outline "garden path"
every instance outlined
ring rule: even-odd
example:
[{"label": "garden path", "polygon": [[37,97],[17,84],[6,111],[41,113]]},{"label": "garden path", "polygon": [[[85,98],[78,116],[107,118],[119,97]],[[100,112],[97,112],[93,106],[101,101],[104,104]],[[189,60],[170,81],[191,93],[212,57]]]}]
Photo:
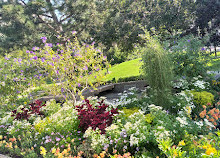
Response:
[{"label": "garden path", "polygon": [[12,158],[10,157],[0,154],[0,158]]}]

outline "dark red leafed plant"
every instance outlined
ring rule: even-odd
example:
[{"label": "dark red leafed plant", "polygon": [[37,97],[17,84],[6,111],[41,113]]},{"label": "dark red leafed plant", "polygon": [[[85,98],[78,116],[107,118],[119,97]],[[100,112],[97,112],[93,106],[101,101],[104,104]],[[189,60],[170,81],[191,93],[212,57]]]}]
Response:
[{"label": "dark red leafed plant", "polygon": [[15,119],[20,120],[28,120],[32,114],[35,115],[43,115],[42,111],[41,110],[42,107],[47,105],[45,104],[42,105],[42,101],[36,100],[35,102],[28,105],[29,106],[23,106],[25,107],[21,108],[21,112],[16,111],[18,110],[13,110],[12,113],[14,114],[10,115],[14,117],[15,115]]},{"label": "dark red leafed plant", "polygon": [[104,104],[104,100],[101,101],[97,107],[93,107],[89,102],[89,100],[85,100],[85,104],[79,105],[81,106],[76,106],[78,113],[80,121],[79,128],[81,128],[84,133],[86,131],[88,127],[92,127],[93,131],[94,130],[97,128],[99,128],[100,129],[102,134],[106,133],[105,132],[105,128],[111,125],[113,120],[113,115],[118,113],[117,109],[114,109],[114,108],[109,111],[105,110],[108,108],[108,105]]}]

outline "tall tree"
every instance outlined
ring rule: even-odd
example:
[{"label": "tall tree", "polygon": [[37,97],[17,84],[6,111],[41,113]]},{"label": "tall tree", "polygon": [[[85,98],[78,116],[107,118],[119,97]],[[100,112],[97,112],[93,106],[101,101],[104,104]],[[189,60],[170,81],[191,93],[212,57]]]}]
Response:
[{"label": "tall tree", "polygon": [[199,29],[201,35],[204,36],[207,34],[210,36],[209,43],[208,41],[209,46],[211,43],[215,48],[215,54],[217,57],[216,48],[216,47],[220,45],[220,0],[199,0],[201,1],[197,1],[196,17],[197,17],[195,21],[195,27]]},{"label": "tall tree", "polygon": [[75,30],[82,34],[84,39],[87,39],[89,36],[89,31],[99,27],[102,23],[103,16],[102,12],[104,11],[101,9],[103,5],[102,1],[90,0],[27,0],[17,0],[11,1],[10,0],[1,3],[0,8],[0,21],[1,27],[0,32],[4,38],[1,38],[1,47],[8,48],[15,46],[25,45],[29,45],[36,42],[42,35],[46,35],[53,38],[57,37],[54,35],[61,35],[65,37],[68,37],[71,31]]}]

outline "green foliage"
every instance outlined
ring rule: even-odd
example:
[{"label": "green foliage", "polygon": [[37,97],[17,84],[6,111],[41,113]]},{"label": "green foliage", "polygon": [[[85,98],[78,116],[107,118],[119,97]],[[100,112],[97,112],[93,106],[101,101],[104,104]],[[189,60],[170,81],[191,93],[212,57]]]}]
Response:
[{"label": "green foliage", "polygon": [[130,109],[124,108],[123,109],[125,119],[127,117],[128,117],[136,112],[137,112],[140,110],[136,107],[132,107],[134,108],[128,108]]},{"label": "green foliage", "polygon": [[35,129],[40,133],[49,134],[52,132],[58,132],[62,133],[70,131],[73,131],[77,129],[79,124],[77,112],[73,107],[66,104],[64,104],[62,108],[57,112],[48,117],[45,118],[41,120],[42,119],[36,119],[35,123]]},{"label": "green foliage", "polygon": [[180,76],[184,76],[193,77],[201,75],[202,76],[206,76],[207,72],[207,64],[209,60],[209,58],[202,53],[201,49],[203,46],[203,41],[198,38],[191,35],[182,38],[179,40],[175,41],[175,45],[171,48],[171,56],[175,66],[174,67],[174,71],[176,75]]},{"label": "green foliage", "polygon": [[150,36],[148,32],[146,32],[146,34],[142,37],[145,39],[146,43],[146,48],[143,57],[144,64],[143,65],[144,74],[146,75],[146,79],[150,86],[153,90],[153,92],[156,96],[154,102],[155,104],[160,105],[164,107],[169,108],[169,101],[167,100],[167,96],[168,96],[171,90],[172,70],[172,65],[169,58],[167,54],[160,43],[155,39],[151,37]]},{"label": "green foliage", "polygon": [[58,102],[57,104],[55,99],[53,99],[51,100],[46,102],[46,106],[45,106],[41,109],[43,110],[45,115],[48,116],[50,116],[54,114],[60,110],[61,108],[61,106]]},{"label": "green foliage", "polygon": [[202,105],[207,105],[209,102],[212,106],[212,104],[214,100],[214,95],[206,91],[199,92],[193,91],[190,92],[193,94],[193,102],[197,104],[197,105],[202,107]]}]

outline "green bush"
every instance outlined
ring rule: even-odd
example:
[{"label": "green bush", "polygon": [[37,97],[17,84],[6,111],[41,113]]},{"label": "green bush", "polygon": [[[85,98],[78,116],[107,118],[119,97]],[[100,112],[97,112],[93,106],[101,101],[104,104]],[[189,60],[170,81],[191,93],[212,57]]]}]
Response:
[{"label": "green bush", "polygon": [[171,54],[175,67],[174,65],[174,70],[175,74],[179,76],[183,76],[194,77],[199,75],[204,76],[206,76],[207,69],[207,65],[209,58],[201,51],[201,47],[204,45],[202,40],[191,35],[190,35],[175,41],[174,45],[171,49]]},{"label": "green bush", "polygon": [[145,51],[142,58],[144,62],[143,67],[144,73],[146,77],[146,79],[152,89],[155,96],[154,99],[154,103],[161,106],[166,107],[164,108],[169,109],[169,101],[167,98],[171,92],[172,69],[172,65],[169,58],[167,54],[164,50],[161,44],[155,39],[151,37],[150,36],[148,32],[147,31],[144,37],[144,38],[146,42],[146,46]]},{"label": "green bush", "polygon": [[193,91],[190,92],[193,94],[193,102],[197,104],[198,105],[202,105],[200,106],[204,105],[207,105],[208,103],[212,104],[214,100],[214,95],[206,91],[199,92]]}]

